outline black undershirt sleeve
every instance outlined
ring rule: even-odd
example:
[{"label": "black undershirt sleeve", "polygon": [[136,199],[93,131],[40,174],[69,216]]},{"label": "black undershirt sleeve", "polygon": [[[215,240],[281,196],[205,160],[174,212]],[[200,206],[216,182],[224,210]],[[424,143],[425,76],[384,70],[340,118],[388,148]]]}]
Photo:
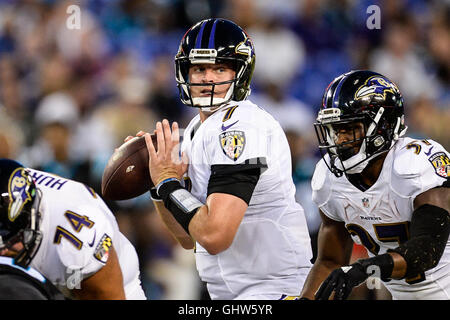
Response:
[{"label": "black undershirt sleeve", "polygon": [[207,196],[213,193],[224,193],[236,196],[243,200],[248,204],[249,204],[255,188],[261,174],[267,167],[265,158],[253,158],[255,159],[250,159],[240,164],[232,165],[211,165],[211,174],[208,185]]},{"label": "black undershirt sleeve", "polygon": [[445,249],[450,233],[450,216],[448,211],[442,208],[433,205],[425,204],[416,209],[413,213],[410,228],[410,239],[396,248],[388,251],[393,251],[399,253],[404,258],[407,263],[407,269],[405,278],[412,278],[434,267],[438,264],[441,257]]}]

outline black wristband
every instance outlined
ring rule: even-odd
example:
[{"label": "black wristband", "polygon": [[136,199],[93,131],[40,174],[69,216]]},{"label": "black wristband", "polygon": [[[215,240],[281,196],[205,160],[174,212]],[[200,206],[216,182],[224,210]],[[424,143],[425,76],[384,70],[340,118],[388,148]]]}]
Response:
[{"label": "black wristband", "polygon": [[166,207],[169,200],[169,197],[172,192],[178,189],[182,189],[183,188],[178,180],[174,180],[162,184],[157,190],[158,196],[163,200]]},{"label": "black wristband", "polygon": [[163,183],[159,186],[157,190],[158,194],[162,199],[166,208],[169,210],[177,222],[182,226],[185,231],[189,234],[189,224],[192,218],[193,218],[197,211],[203,204],[190,193],[190,192],[183,188],[178,180],[174,180]]},{"label": "black wristband", "polygon": [[[354,263],[359,264],[364,268],[365,272],[371,271],[367,269],[371,266],[377,266],[380,271],[380,279],[386,282],[390,281],[390,280],[394,266],[394,262],[392,256],[387,253],[380,255],[370,258],[364,259],[360,259]],[[373,275],[373,271],[372,273],[371,275]]]}]

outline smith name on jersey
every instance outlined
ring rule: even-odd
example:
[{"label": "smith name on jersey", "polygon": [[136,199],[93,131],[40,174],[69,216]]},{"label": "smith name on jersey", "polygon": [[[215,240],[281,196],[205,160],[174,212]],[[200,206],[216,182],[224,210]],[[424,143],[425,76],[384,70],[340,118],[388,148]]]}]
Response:
[{"label": "smith name on jersey", "polygon": [[205,204],[208,193],[208,185],[212,165],[227,165],[246,164],[264,167],[251,198],[249,205],[232,244],[228,249],[216,255],[210,255],[200,244],[196,244],[196,262],[200,277],[208,283],[208,289],[212,298],[231,299],[241,299],[258,294],[269,294],[284,293],[290,295],[298,295],[311,266],[310,260],[312,256],[310,241],[303,209],[295,200],[295,187],[292,180],[290,149],[284,133],[278,122],[265,111],[246,99],[240,102],[232,101],[211,115],[202,124],[198,115],[193,119],[185,130],[181,149],[189,158],[188,178],[191,183],[191,193]]},{"label": "smith name on jersey", "polygon": [[140,284],[138,259],[135,249],[125,236],[120,232],[115,218],[101,198],[89,186],[45,172],[29,169],[37,186],[43,193],[40,209],[42,217],[41,228],[43,239],[40,247],[30,266],[38,270],[61,290],[67,294],[69,289],[79,288],[81,280],[94,274],[106,264],[109,248],[113,246],[117,254],[122,273],[126,299],[146,299]]},{"label": "smith name on jersey", "polygon": [[[450,174],[450,162],[448,152],[439,144],[431,140],[414,140],[410,138],[400,138],[388,153],[379,177],[375,184],[363,192],[351,184],[344,175],[338,179],[329,171],[323,160],[318,163],[312,180],[313,200],[326,216],[334,220],[344,222],[347,229],[355,242],[364,245],[367,249],[370,256],[384,253],[389,249],[393,249],[409,238],[409,225],[414,208],[413,202],[418,195],[432,188],[439,187],[448,182]],[[389,281],[384,284],[391,293],[394,299],[448,299],[448,288],[450,288],[450,243],[448,242],[438,265],[422,274],[410,279]],[[440,288],[447,287],[447,293]]]}]

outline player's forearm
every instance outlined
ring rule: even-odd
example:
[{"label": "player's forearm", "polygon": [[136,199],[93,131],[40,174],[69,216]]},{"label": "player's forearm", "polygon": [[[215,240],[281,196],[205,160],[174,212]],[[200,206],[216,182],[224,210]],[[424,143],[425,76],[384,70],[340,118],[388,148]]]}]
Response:
[{"label": "player's forearm", "polygon": [[224,231],[223,224],[221,225],[215,222],[213,218],[211,218],[211,214],[207,205],[205,205],[198,209],[196,214],[193,218],[190,223],[189,228],[190,233],[195,240],[204,248],[211,254],[217,254],[227,249],[231,244],[233,239],[233,235],[228,234]]},{"label": "player's forearm", "polygon": [[165,207],[163,201],[153,201],[157,212],[165,225],[169,231],[180,244],[184,249],[190,249],[194,248],[194,243],[192,239],[175,219],[171,213]]},{"label": "player's forearm", "polygon": [[207,205],[204,205],[199,208],[189,223],[189,235],[177,221],[172,213],[167,209],[162,201],[154,201],[156,209],[162,220],[170,232],[185,249],[192,249],[194,246],[194,242],[198,242],[203,247],[211,254],[216,254],[226,249],[226,248],[223,244],[222,237],[223,226],[212,222]]},{"label": "player's forearm", "polygon": [[410,239],[397,247],[388,251],[394,258],[393,254],[401,256],[397,258],[398,264],[397,270],[405,271],[400,278],[404,277],[409,278],[414,277],[424,272],[437,266],[444,251],[447,244],[450,232],[450,216],[448,211],[443,208],[434,205],[424,204],[414,210],[411,220],[410,227]]},{"label": "player's forearm", "polygon": [[233,195],[220,193],[213,193],[206,199],[206,204],[199,208],[189,224],[189,232],[196,241],[211,254],[217,254],[229,248],[231,245],[248,206],[243,200]]},{"label": "player's forearm", "polygon": [[407,268],[407,264],[405,260],[400,254],[393,252],[389,252],[394,262],[394,265],[393,270],[391,276],[392,279],[401,279],[405,276]]},{"label": "player's forearm", "polygon": [[341,267],[341,265],[330,261],[326,262],[321,261],[317,259],[311,270],[306,280],[303,288],[301,293],[301,297],[307,298],[313,300],[316,292],[322,283],[334,269]]},{"label": "player's forearm", "polygon": [[[238,228],[248,206],[245,201],[231,194],[221,193],[213,193],[209,195],[206,201],[206,205],[201,202],[196,198],[187,190],[183,188],[178,180],[170,179],[171,180],[161,182],[157,189],[158,196],[162,199],[160,206],[164,205],[168,212],[184,231],[189,235],[211,254],[216,254],[225,250],[231,245]],[[170,224],[171,230],[175,231]]]}]

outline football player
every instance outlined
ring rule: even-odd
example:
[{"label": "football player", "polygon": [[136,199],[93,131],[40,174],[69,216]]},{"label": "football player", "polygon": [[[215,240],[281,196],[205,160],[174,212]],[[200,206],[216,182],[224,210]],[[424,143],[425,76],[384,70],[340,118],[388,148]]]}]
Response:
[{"label": "football player", "polygon": [[[402,96],[397,86],[383,75],[369,71],[352,71],[336,78],[326,89],[315,126],[322,158],[317,165],[312,179],[313,199],[320,209],[322,223],[318,238],[318,257],[306,281],[302,294],[304,298],[327,299],[334,294],[334,300],[346,299],[353,289],[373,275],[370,284],[377,288],[375,280],[382,280],[394,299],[450,299],[450,245],[448,241],[450,229],[450,192],[449,187],[450,165],[449,153],[438,143],[429,139],[418,140],[403,136],[408,128],[404,122],[404,108]],[[353,241],[366,247],[369,257],[348,265]]]},{"label": "football player", "polygon": [[70,298],[83,299],[146,299],[140,284],[137,254],[133,246],[120,232],[115,218],[103,201],[91,188],[83,184],[48,173],[27,168],[12,160],[0,158],[0,255],[14,257],[14,263],[24,268],[31,266],[40,272]]},{"label": "football player", "polygon": [[199,22],[189,29],[182,39],[175,61],[176,77],[182,102],[189,107],[198,108],[199,114],[193,118],[185,130],[181,147],[184,161],[179,160],[180,129],[175,121],[171,126],[166,119],[156,124],[157,146],[152,144],[149,134],[145,135],[149,153],[151,178],[155,186],[151,194],[158,211],[168,228],[186,249],[195,248],[196,264],[201,279],[206,282],[211,299],[281,299],[299,295],[304,281],[310,269],[312,254],[310,240],[303,209],[294,199],[295,189],[291,175],[291,159],[289,146],[283,130],[271,115],[247,99],[250,92],[250,84],[255,64],[255,51],[251,39],[239,26],[230,21],[222,19],[208,19]]},{"label": "football player", "polygon": [[9,257],[0,257],[0,300],[65,300],[64,296],[52,283],[36,270],[29,267],[25,269],[14,263],[14,259]]}]

